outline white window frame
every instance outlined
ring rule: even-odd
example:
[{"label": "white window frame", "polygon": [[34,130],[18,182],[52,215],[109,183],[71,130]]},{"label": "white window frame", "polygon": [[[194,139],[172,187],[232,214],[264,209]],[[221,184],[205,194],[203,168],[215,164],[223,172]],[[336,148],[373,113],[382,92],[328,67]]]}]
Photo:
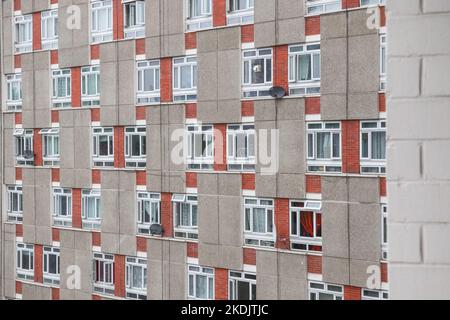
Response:
[{"label": "white window frame", "polygon": [[[27,244],[19,242],[16,245],[17,250],[16,273],[18,279],[34,281],[34,244]],[[28,266],[24,266],[23,258],[24,254],[28,256]]]},{"label": "white window frame", "polygon": [[333,299],[331,300],[344,300],[344,290],[343,286],[331,284],[329,284],[322,282],[310,281],[308,285],[309,291],[309,300],[320,300],[318,295],[322,294],[331,295]]},{"label": "white window frame", "polygon": [[[244,242],[246,246],[275,247],[276,239],[275,210],[274,205],[274,200],[265,198],[253,198],[246,197],[244,200]],[[253,217],[255,209],[261,209],[265,210],[265,232],[257,232],[253,230]],[[249,213],[249,228],[247,228],[247,213]],[[270,219],[269,213],[272,215]]]},{"label": "white window frame", "polygon": [[[82,106],[85,107],[100,106],[100,84],[101,86],[100,79],[100,66],[96,65],[94,66],[86,66],[81,68],[81,76]],[[88,93],[89,81],[95,81],[96,93]]]},{"label": "white window frame", "polygon": [[[22,75],[19,73],[15,73],[17,74],[12,74],[6,75],[6,84],[7,94],[6,105],[7,111],[18,111],[22,110]],[[13,99],[13,93],[14,89],[19,91],[18,92],[19,96],[18,99]]]},{"label": "white window frame", "polygon": [[[114,127],[92,127],[92,158],[94,167],[114,167]],[[100,137],[107,137],[107,155],[100,155]]]},{"label": "white window frame", "polygon": [[[72,190],[67,188],[53,187],[52,201],[53,205],[52,209],[53,225],[57,226],[68,227],[72,227]],[[62,209],[61,202],[63,198],[66,198],[67,213],[63,214]]]},{"label": "white window frame", "polygon": [[[97,43],[111,41],[113,40],[113,5],[112,0],[101,0],[99,1],[91,0],[91,12],[90,16],[91,36],[91,43]],[[99,21],[100,17],[99,14],[104,11],[106,11],[107,22],[106,23],[106,28],[99,29]]]},{"label": "white window frame", "polygon": [[[100,229],[101,225],[101,189],[82,189],[82,225],[83,229]],[[89,213],[92,217],[87,217],[87,213],[89,201],[95,201],[94,211],[93,215]]]},{"label": "white window frame", "polygon": [[[114,295],[114,255],[110,254],[106,254],[95,252],[93,254],[93,292],[103,294],[110,295]],[[103,274],[103,277],[100,275]]]},{"label": "white window frame", "polygon": [[[198,239],[198,200],[197,195],[185,194],[173,194],[172,197],[174,229],[174,238],[180,238],[194,240]],[[182,206],[188,206],[189,210],[188,217],[188,224],[186,225],[181,224],[182,219],[181,214]],[[195,212],[196,223],[194,223],[194,207],[196,208]],[[177,215],[181,216],[178,222]],[[180,214],[177,212],[180,211]]]},{"label": "white window frame", "polygon": [[[43,270],[43,283],[45,284],[57,286],[60,282],[60,249],[56,247],[44,246],[43,249],[43,262],[42,266]],[[51,273],[49,269],[50,261],[50,256],[53,256],[51,255],[56,256],[55,264],[56,262],[56,273]]]},{"label": "white window frame", "polygon": [[[137,191],[137,206],[136,210],[137,228],[137,232],[140,234],[150,235],[150,229],[151,225],[156,224],[161,224],[161,194],[141,191]],[[149,216],[150,220],[147,222],[144,218],[144,210],[145,206],[149,208]]]},{"label": "white window frame", "polygon": [[[7,220],[11,222],[15,222],[20,223],[23,221],[23,190],[22,185],[10,185],[6,187],[7,191]],[[16,203],[16,205],[13,204]]]},{"label": "white window frame", "polygon": [[[186,14],[187,12],[186,21],[186,30],[187,32],[211,28],[213,27],[212,20],[213,0],[186,0]],[[195,1],[199,1],[200,5],[200,15],[192,16],[191,6]],[[209,9],[207,8],[209,3]]]},{"label": "white window frame", "polygon": [[342,7],[341,0],[307,0],[306,3],[306,13],[308,16],[311,15],[319,15],[323,13],[334,12],[342,10]]},{"label": "white window frame", "polygon": [[234,10],[232,9],[237,6],[238,1],[243,1],[241,0],[227,0],[227,26],[235,25],[239,25],[250,24],[254,23],[254,0],[245,0],[245,8]]},{"label": "white window frame", "polygon": [[[242,83],[243,99],[253,99],[261,97],[270,97],[269,90],[272,87],[274,75],[273,72],[273,48],[264,48],[260,49],[255,49],[243,50],[242,55]],[[263,79],[264,77],[264,81],[260,83],[252,83],[253,79],[252,72],[264,72]],[[263,59],[264,66],[261,71],[252,71],[258,69],[259,64],[252,67],[252,60],[260,60]],[[270,75],[266,68],[270,62]],[[246,73],[248,73],[248,78],[246,81]]]},{"label": "white window frame", "polygon": [[[33,49],[33,24],[32,13],[27,15],[22,15],[13,17],[14,25],[14,30],[15,34],[14,38],[15,50],[16,53],[22,53],[31,52]],[[21,34],[20,36],[21,31],[20,30],[24,31],[25,33],[22,38]]]},{"label": "white window frame", "polygon": [[[290,216],[289,222],[291,246],[291,249],[301,251],[315,253],[322,253],[322,234],[318,235],[317,224],[318,215],[320,215],[322,221],[323,221],[322,204],[320,201],[305,200],[303,201],[292,200],[290,203]],[[313,213],[313,236],[309,237],[301,236],[301,222],[300,218],[302,213]],[[295,218],[295,224],[293,223]]]},{"label": "white window frame", "polygon": [[[136,127],[126,127],[125,130],[125,164],[127,168],[145,169],[146,165],[146,126],[138,126]],[[139,155],[132,155],[133,148],[132,141],[135,136],[139,138]]]},{"label": "white window frame", "polygon": [[384,0],[360,0],[360,7],[364,7],[375,6],[384,5],[386,1]]},{"label": "white window frame", "polygon": [[[58,9],[53,10],[47,10],[41,12],[41,29],[42,49],[47,50],[58,49]],[[49,30],[50,25],[53,29],[52,34]]]},{"label": "white window frame", "polygon": [[387,261],[388,259],[388,240],[389,242],[388,233],[388,208],[387,204],[381,204],[381,234],[382,254],[382,260]]},{"label": "white window frame", "polygon": [[368,300],[389,300],[389,295],[388,291],[381,290],[377,290],[367,289],[363,288],[361,294],[361,300],[365,301]]},{"label": "white window frame", "polygon": [[[44,166],[58,166],[60,163],[60,139],[59,135],[60,131],[59,128],[51,128],[49,129],[41,129],[39,133],[42,135],[42,148],[43,162]],[[50,149],[51,153],[49,154],[46,152]],[[48,145],[50,141],[50,147]]]},{"label": "white window frame", "polygon": [[[197,265],[192,265],[188,265],[187,284],[187,294],[188,300],[215,300],[215,272],[213,268],[202,267]],[[205,278],[206,290],[206,297],[199,297],[199,294],[197,292],[197,283],[200,277]]]},{"label": "white window frame", "polygon": [[[126,279],[126,298],[137,300],[147,300],[147,275],[148,277],[147,270],[147,260],[142,258],[136,257],[131,257],[127,256],[126,259],[125,269]],[[132,280],[135,272],[141,272],[142,285],[138,287],[133,285]]]},{"label": "white window frame", "polygon": [[[52,107],[56,109],[63,108],[71,108],[71,69],[57,69],[52,71]],[[64,82],[64,95],[60,97],[58,93],[59,91],[59,81],[61,78]]]},{"label": "white window frame", "polygon": [[[184,57],[179,57],[173,58],[173,98],[174,102],[191,101],[197,101],[197,78],[198,74],[197,69],[197,56],[186,56]],[[190,87],[182,88],[182,79],[184,74],[182,71],[186,69],[189,69],[190,75]]]},{"label": "white window frame", "polygon": [[[124,27],[124,38],[127,39],[136,38],[140,38],[145,37],[145,1],[141,1],[139,0],[135,1],[123,0]],[[129,7],[131,13],[134,9],[135,24],[127,25],[128,21],[127,12],[127,7]]]},{"label": "white window frame", "polygon": [[[292,95],[304,96],[315,95],[320,95],[321,67],[321,58],[320,41],[315,43],[308,43],[289,46],[288,64],[289,94]],[[299,69],[299,58],[305,56],[309,56],[311,68],[311,79],[300,80]],[[319,62],[318,71],[313,61],[318,57]]]},{"label": "white window frame", "polygon": [[384,92],[386,89],[387,69],[387,39],[386,34],[380,34],[380,64],[379,68],[380,76],[380,91]]},{"label": "white window frame", "polygon": [[[323,173],[342,173],[342,135],[341,131],[342,127],[340,122],[308,122],[307,125],[306,144],[307,154],[307,166],[308,172]],[[330,134],[330,157],[319,158],[317,151],[317,137],[319,133]],[[334,154],[334,142],[339,143],[339,154]],[[309,143],[312,138],[312,150],[310,143]]]},{"label": "white window frame", "polygon": [[[254,124],[234,124],[227,126],[227,165],[229,171],[255,171],[256,163],[256,137]],[[244,136],[245,151],[246,155],[242,157],[237,155],[237,141],[240,136]],[[251,146],[251,142],[253,139],[253,149]]]},{"label": "white window frame", "polygon": [[249,300],[256,300],[256,294],[257,286],[256,288],[257,281],[255,273],[236,271],[229,270],[229,278],[228,284],[229,282],[228,299],[231,300],[244,300],[243,298],[238,296],[239,288],[239,283],[248,283],[249,287]]},{"label": "white window frame", "polygon": [[[384,133],[387,140],[387,134],[386,121],[361,121],[360,126],[360,158],[361,174],[374,175],[386,175],[386,149],[384,150],[385,158],[383,159],[373,159],[372,150],[373,133]],[[363,136],[367,135],[368,142],[367,147],[367,156],[363,155]],[[385,142],[385,149],[387,147]],[[366,126],[373,126],[369,127]]]},{"label": "white window frame", "polygon": [[[161,93],[160,84],[160,60],[143,60],[141,61],[137,61],[136,64],[137,71],[136,72],[136,86],[137,90],[136,95],[136,101],[137,105],[142,105],[155,104],[160,103],[160,91]],[[146,72],[153,72],[153,90],[145,90],[145,76]]]},{"label": "white window frame", "polygon": [[[212,170],[214,163],[214,127],[211,125],[189,125],[186,130],[187,158],[187,168],[191,170]],[[196,138],[197,136],[201,136],[202,145],[197,147]],[[201,155],[196,157],[196,152],[198,148],[200,148]],[[203,151],[203,144],[205,144],[205,148]]]},{"label": "white window frame", "polygon": [[24,156],[24,151],[29,150],[34,152],[33,143],[34,132],[33,129],[14,129],[15,146],[16,164],[22,166],[30,165],[34,165],[34,155],[32,159],[26,159]]}]

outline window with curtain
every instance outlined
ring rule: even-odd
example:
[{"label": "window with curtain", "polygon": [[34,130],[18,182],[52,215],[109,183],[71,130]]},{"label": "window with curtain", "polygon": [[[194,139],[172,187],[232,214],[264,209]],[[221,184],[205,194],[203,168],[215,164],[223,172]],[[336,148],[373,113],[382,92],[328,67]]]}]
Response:
[{"label": "window with curtain", "polygon": [[[107,287],[114,287],[114,256],[110,254],[94,253],[93,267],[94,269],[94,286]],[[105,293],[110,293],[108,292],[102,292]]]},{"label": "window with curtain", "polygon": [[33,31],[32,20],[32,16],[30,13],[29,15],[15,16],[14,19],[15,41],[15,49],[16,53],[21,53],[28,52],[32,51],[32,39]]},{"label": "window with curtain", "polygon": [[207,300],[214,300],[214,269],[202,267],[194,265],[188,265],[188,299]]},{"label": "window with curtain", "polygon": [[229,171],[254,171],[255,167],[255,130],[253,124],[244,124],[242,125],[228,125],[227,130],[227,163]]},{"label": "window with curtain", "polygon": [[91,39],[93,43],[99,42],[110,41],[112,40],[113,26],[113,15],[112,0],[104,0],[100,1],[91,1]]},{"label": "window with curtain", "polygon": [[189,15],[188,18],[191,19],[200,18],[202,17],[211,15],[212,4],[212,0],[188,0],[189,11]]},{"label": "window with curtain", "polygon": [[360,142],[361,148],[360,154],[361,162],[361,172],[364,174],[385,174],[386,158],[386,121],[363,121],[361,124]]},{"label": "window with curtain", "polygon": [[101,197],[100,191],[92,189],[90,190],[82,190],[82,218],[88,220],[99,220],[101,215],[101,209],[100,205]]},{"label": "window with curtain", "polygon": [[[63,188],[53,188],[53,216],[54,224],[57,225],[71,226],[72,206],[72,193],[71,189]],[[70,224],[66,224],[65,222],[66,221]]]},{"label": "window with curtain", "polygon": [[320,82],[321,74],[320,65],[321,61],[320,52],[320,43],[310,43],[312,44],[293,45],[289,46],[288,76],[289,80],[289,89],[291,95],[315,95],[320,93]]},{"label": "window with curtain", "polygon": [[194,239],[198,238],[198,207],[197,196],[191,195],[173,195],[172,200],[173,204],[174,218],[174,225],[175,237],[184,238],[190,238]]},{"label": "window with curtain", "polygon": [[153,193],[138,191],[137,194],[137,221],[138,233],[146,234],[150,234],[150,226],[153,224],[161,224],[160,209],[161,195],[158,193]]},{"label": "window with curtain", "polygon": [[338,173],[342,170],[341,147],[341,126],[339,122],[312,122],[307,124],[306,144],[307,150],[307,163],[309,172],[329,172]]},{"label": "window with curtain", "polygon": [[245,243],[249,245],[266,246],[274,246],[274,205],[273,200],[268,199],[250,198],[244,198],[244,221]]},{"label": "window with curtain", "polygon": [[147,260],[142,258],[134,257],[126,257],[126,290],[127,298],[143,300],[146,300],[147,292]]},{"label": "window with curtain", "polygon": [[208,170],[213,168],[214,158],[214,140],[213,125],[205,125],[201,126],[197,125],[191,125],[187,127],[187,165],[188,169],[203,169]]},{"label": "window with curtain", "polygon": [[322,251],[322,224],[321,203],[317,201],[291,201],[290,208],[291,249],[298,250],[320,252]]},{"label": "window with curtain", "polygon": [[60,249],[55,247],[45,246],[43,248],[43,273],[44,283],[49,284],[55,284],[55,285],[59,284],[60,272]]},{"label": "window with curtain", "polygon": [[21,185],[15,185],[13,186],[7,186],[7,217],[8,221],[15,222],[19,222],[23,221],[23,194]]},{"label": "window with curtain", "polygon": [[42,47],[44,50],[49,49],[56,49],[58,46],[58,10],[51,10],[47,11],[42,11],[41,16],[41,31]]}]

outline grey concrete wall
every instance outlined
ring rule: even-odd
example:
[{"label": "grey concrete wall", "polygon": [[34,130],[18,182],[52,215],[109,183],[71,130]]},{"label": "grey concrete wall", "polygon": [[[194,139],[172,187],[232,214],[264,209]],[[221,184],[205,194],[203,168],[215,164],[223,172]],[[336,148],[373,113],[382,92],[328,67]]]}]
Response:
[{"label": "grey concrete wall", "polygon": [[181,56],[184,55],[185,49],[184,28],[185,30],[184,4],[184,0],[157,0],[153,1],[146,1],[146,54],[148,59],[167,57]]},{"label": "grey concrete wall", "polygon": [[15,298],[16,261],[16,226],[13,224],[4,224],[2,229],[3,229],[2,239],[3,245],[2,258],[4,262],[3,266],[2,279],[3,293],[5,297],[11,298]]},{"label": "grey concrete wall", "polygon": [[148,239],[147,242],[148,251],[147,256],[149,274],[147,288],[147,296],[149,300],[185,300],[187,296],[186,292],[186,261],[187,251],[185,242],[181,242],[153,239]]},{"label": "grey concrete wall", "polygon": [[155,192],[185,193],[185,166],[184,161],[178,163],[172,160],[172,151],[174,147],[182,143],[183,133],[185,129],[185,110],[184,105],[160,105],[147,107],[147,190]]},{"label": "grey concrete wall", "polygon": [[15,174],[15,167],[14,169],[15,162],[15,154],[14,135],[13,137],[15,121],[13,112],[9,114],[3,114],[3,130],[4,142],[2,150],[3,159],[4,173],[3,180],[4,184],[15,184],[16,179]]},{"label": "grey concrete wall", "polygon": [[207,123],[237,123],[241,121],[241,53],[241,36],[240,27],[229,28],[203,31],[197,33],[198,85],[197,120]]},{"label": "grey concrete wall", "polygon": [[446,166],[449,160],[450,133],[447,126],[442,126],[449,118],[448,98],[450,91],[448,84],[448,71],[450,67],[450,50],[448,33],[436,32],[436,30],[447,30],[450,26],[450,9],[448,1],[441,0],[433,1],[410,0],[406,7],[404,1],[388,0],[387,5],[389,23],[388,44],[388,61],[387,106],[389,123],[388,137],[389,251],[389,272],[391,299],[450,299],[450,265],[449,247],[450,223],[450,204],[447,196],[450,184],[450,178]]},{"label": "grey concrete wall", "polygon": [[369,29],[366,24],[370,16],[365,8],[346,12],[341,12],[321,15],[321,116],[323,120],[370,119],[377,119],[379,115],[378,104],[379,78],[379,39],[378,28]]},{"label": "grey concrete wall", "polygon": [[238,174],[203,174],[198,174],[198,193],[199,197],[198,216],[199,244],[199,264],[205,266],[217,267],[227,269],[242,270],[243,264],[243,229],[241,195],[241,176]]},{"label": "grey concrete wall", "polygon": [[305,2],[293,0],[262,0],[260,1],[255,1],[254,17],[255,25],[255,47],[262,47],[305,42]]},{"label": "grey concrete wall", "polygon": [[12,20],[13,10],[13,0],[6,0],[2,2],[2,21],[3,41],[2,45],[3,61],[3,67],[2,74],[9,74],[14,72],[14,53],[13,24]]},{"label": "grey concrete wall", "polygon": [[22,299],[25,300],[52,300],[52,288],[43,286],[26,283],[25,282],[22,286]]}]

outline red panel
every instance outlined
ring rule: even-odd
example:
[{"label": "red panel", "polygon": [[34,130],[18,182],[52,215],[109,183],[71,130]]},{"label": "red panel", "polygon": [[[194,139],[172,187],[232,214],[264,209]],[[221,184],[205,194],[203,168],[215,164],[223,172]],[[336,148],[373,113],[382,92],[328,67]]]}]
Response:
[{"label": "red panel", "polygon": [[320,97],[307,97],[309,98],[305,98],[305,114],[310,115],[314,115],[320,114]]},{"label": "red panel", "polygon": [[387,26],[386,25],[386,13],[385,6],[381,6],[380,9],[380,23],[381,27]]},{"label": "red panel", "polygon": [[226,26],[227,22],[226,15],[226,0],[213,0],[213,26],[216,27],[222,26]]},{"label": "red panel", "polygon": [[191,188],[197,188],[197,173],[193,172],[186,172],[186,187]]},{"label": "red panel", "polygon": [[143,237],[136,237],[136,243],[137,251],[140,252],[147,252],[147,239]]},{"label": "red panel", "polygon": [[308,255],[307,256],[307,269],[308,273],[318,274],[322,274],[322,256]]},{"label": "red panel", "polygon": [[52,228],[52,241],[59,242],[60,240],[60,229],[56,228]]},{"label": "red panel", "polygon": [[185,117],[188,119],[196,119],[197,117],[197,104],[195,103],[189,103],[185,104]]},{"label": "red panel", "polygon": [[170,193],[162,193],[161,196],[161,223],[163,227],[164,231],[164,236],[167,237],[172,237],[173,233],[173,223],[172,202],[172,194]]},{"label": "red panel", "polygon": [[146,108],[141,106],[140,107],[136,107],[136,120],[146,120]]},{"label": "red panel", "polygon": [[51,119],[52,123],[59,123],[59,111],[55,110],[52,110],[51,113]]},{"label": "red panel", "polygon": [[91,45],[90,49],[91,53],[91,60],[96,60],[100,59],[100,47],[97,43],[96,45]]},{"label": "red panel", "polygon": [[352,173],[359,174],[360,170],[360,152],[359,139],[360,125],[358,120],[352,120],[350,121],[342,121],[342,155],[343,173]]},{"label": "red panel", "polygon": [[52,288],[52,300],[60,300],[60,289],[58,288]]},{"label": "red panel", "polygon": [[306,17],[305,22],[305,30],[306,36],[316,35],[320,35],[320,16],[315,16],[311,17]]},{"label": "red panel", "polygon": [[92,108],[91,111],[91,122],[100,122],[100,108]]},{"label": "red panel", "polygon": [[386,112],[386,97],[384,93],[380,93],[379,96],[379,112]]},{"label": "red panel", "polygon": [[33,13],[33,49],[34,51],[43,49],[42,48],[41,37],[41,12],[37,12]]},{"label": "red panel", "polygon": [[53,64],[57,65],[59,62],[58,50],[52,50],[50,53],[51,64],[53,65]]},{"label": "red panel", "polygon": [[92,179],[92,184],[101,184],[101,171],[97,169],[92,169],[91,175]]},{"label": "red panel", "polygon": [[219,268],[215,268],[215,272],[214,276],[215,280],[215,300],[228,300],[228,270],[226,269]]},{"label": "red panel", "polygon": [[22,282],[18,281],[16,281],[15,284],[16,290],[16,294],[22,294]]},{"label": "red panel", "polygon": [[145,54],[145,39],[136,39],[136,55],[141,55]]},{"label": "red panel", "polygon": [[214,127],[214,171],[227,171],[226,154],[226,124],[215,124]]},{"label": "red panel", "polygon": [[197,33],[195,32],[188,32],[190,33],[185,33],[185,49],[187,50],[192,49],[196,49],[197,47]]},{"label": "red panel", "polygon": [[58,168],[52,168],[52,182],[60,182],[60,169]]},{"label": "red panel", "polygon": [[277,198],[275,201],[275,220],[277,235],[276,247],[280,249],[290,249],[289,221],[289,199],[285,199]]},{"label": "red panel", "polygon": [[140,186],[146,186],[147,184],[147,178],[146,171],[136,171],[136,184]]},{"label": "red panel", "polygon": [[278,46],[274,48],[274,85],[282,87],[288,92],[289,91],[288,68],[288,48],[287,44],[282,46]]},{"label": "red panel", "polygon": [[18,167],[15,168],[15,173],[16,181],[22,181],[22,168]]},{"label": "red panel", "polygon": [[360,5],[360,0],[342,0],[342,9],[358,8]]},{"label": "red panel", "polygon": [[72,108],[76,108],[81,107],[81,69],[80,67],[76,67],[71,69],[71,81],[72,95],[71,100],[72,98]]},{"label": "red panel", "polygon": [[344,286],[344,300],[361,300],[361,288],[350,286]]},{"label": "red panel", "polygon": [[114,167],[117,168],[125,168],[125,164],[124,143],[124,127],[115,127],[114,130]]},{"label": "red panel", "polygon": [[75,189],[72,189],[72,227],[75,228],[82,228],[81,204],[81,189]]},{"label": "red panel", "polygon": [[119,40],[124,39],[124,18],[122,1],[120,0],[113,0],[113,39],[115,40]]},{"label": "red panel", "polygon": [[187,256],[193,258],[198,258],[198,243],[194,242],[187,242]]},{"label": "red panel", "polygon": [[382,263],[380,264],[381,272],[381,282],[386,283],[388,283],[388,264],[386,263]]},{"label": "red panel", "polygon": [[99,232],[92,232],[91,237],[92,246],[96,246],[100,247],[101,245],[101,233]]},{"label": "red panel", "polygon": [[16,237],[23,237],[23,224],[16,224]]},{"label": "red panel", "polygon": [[242,183],[242,189],[245,190],[255,190],[255,181],[256,177],[255,174],[253,174],[243,173],[241,177]]},{"label": "red panel", "polygon": [[321,193],[321,176],[315,176],[307,175],[305,181],[306,179],[306,192],[309,193]]},{"label": "red panel", "polygon": [[256,251],[255,249],[247,248],[243,248],[243,263],[249,265],[256,265]]},{"label": "red panel", "polygon": [[384,197],[387,196],[387,192],[386,179],[385,177],[380,177],[380,196]]},{"label": "red panel", "polygon": [[14,56],[14,68],[21,68],[21,56],[22,55],[18,54]]},{"label": "red panel", "polygon": [[21,0],[14,0],[14,11],[17,11],[21,10]]},{"label": "red panel", "polygon": [[17,125],[22,124],[22,114],[21,112],[17,112],[14,114],[15,118],[15,124]]},{"label": "red panel", "polygon": [[254,42],[254,25],[252,24],[250,25],[245,25],[241,26],[241,42],[244,43],[250,43]]},{"label": "red panel", "polygon": [[250,117],[254,116],[254,101],[242,101],[241,106],[241,116],[244,117]]},{"label": "red panel", "polygon": [[172,58],[163,58],[160,60],[161,78],[161,102],[172,102]]},{"label": "red panel", "polygon": [[33,144],[33,148],[35,155],[34,160],[35,166],[41,166],[43,165],[42,146],[42,135],[39,133],[40,129],[34,129]]},{"label": "red panel", "polygon": [[125,256],[121,255],[115,255],[114,260],[114,280],[115,296],[120,297],[125,297]]},{"label": "red panel", "polygon": [[43,283],[43,246],[41,245],[35,244],[34,247],[34,282],[41,283]]}]

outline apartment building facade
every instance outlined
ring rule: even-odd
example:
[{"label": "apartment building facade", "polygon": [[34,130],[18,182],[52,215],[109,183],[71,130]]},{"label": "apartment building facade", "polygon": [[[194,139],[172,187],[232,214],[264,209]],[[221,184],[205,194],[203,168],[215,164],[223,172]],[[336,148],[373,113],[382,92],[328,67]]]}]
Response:
[{"label": "apartment building facade", "polygon": [[258,299],[335,300],[388,299],[386,167],[386,127],[385,86],[386,20],[383,0],[32,0],[2,0],[2,8],[2,246],[2,296],[9,299],[169,299],[251,300]]}]

